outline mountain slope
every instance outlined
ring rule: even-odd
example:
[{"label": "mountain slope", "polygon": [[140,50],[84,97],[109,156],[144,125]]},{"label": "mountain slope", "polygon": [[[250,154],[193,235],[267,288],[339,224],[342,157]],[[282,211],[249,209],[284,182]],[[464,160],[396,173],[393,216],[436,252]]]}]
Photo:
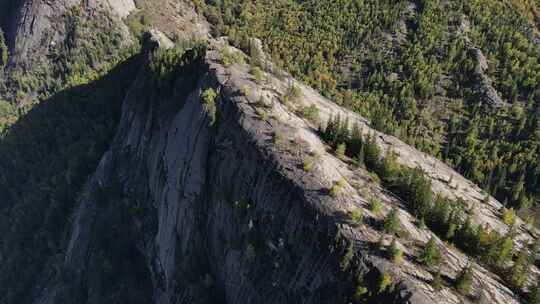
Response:
[{"label": "mountain slope", "polygon": [[[539,166],[538,162],[540,131],[537,76],[540,69],[537,31],[520,9],[519,1],[495,1],[491,0],[459,1],[246,1],[200,3],[199,8],[214,25],[217,33],[229,35],[234,44],[247,51],[246,37],[259,37],[276,63],[340,103],[367,117],[378,130],[395,135],[419,149],[443,160],[510,207],[527,209],[539,200]],[[515,181],[519,181],[524,187],[514,187]]]},{"label": "mountain slope", "polygon": [[[272,42],[256,40],[236,31],[245,25],[231,24],[243,20],[261,30],[276,16],[252,14],[260,10],[240,1],[243,9],[228,9],[229,1],[206,6],[197,1],[197,11],[205,12],[217,31],[230,31],[230,38],[208,38],[204,31],[208,26],[189,2],[174,3],[163,0],[164,7],[144,1],[128,16],[131,5],[120,1],[103,6],[104,16],[124,15],[127,24],[149,15],[156,28],[141,36],[143,42],[139,54],[123,62],[124,55],[108,51],[109,43],[95,45],[104,68],[77,69],[71,55],[94,53],[84,51],[88,37],[116,36],[122,44],[130,41],[92,23],[93,13],[76,7],[68,12],[67,26],[85,24],[66,45],[67,65],[61,60],[47,63],[76,73],[61,76],[58,87],[44,89],[41,102],[10,125],[0,143],[0,291],[2,303],[444,303],[538,303],[537,230],[475,184],[438,159],[421,152],[397,138],[379,131],[395,123],[371,112],[368,105],[355,106],[347,101],[347,95],[368,97],[378,93],[375,87],[362,87],[363,77],[349,81],[351,87],[371,92],[366,95],[332,86],[331,76],[355,70],[349,53],[340,53],[340,46],[375,41],[363,50],[368,55],[384,41],[393,46],[387,55],[395,61],[405,60],[403,49],[415,50],[411,31],[419,32],[427,12],[454,2],[415,3],[357,2],[349,5],[370,7],[356,25],[383,22],[386,31],[366,30],[362,39],[345,30],[328,36],[324,46],[316,46],[303,30],[314,33],[325,23],[311,18],[322,11],[346,24],[346,2],[340,9],[323,1],[310,4],[279,2],[273,6],[286,21],[274,41],[299,60],[280,58]],[[486,52],[474,44],[474,27],[464,19],[448,33],[461,33],[466,53],[472,57],[470,90],[492,109],[506,108],[508,103],[484,60]],[[304,47],[324,48],[329,51],[320,55],[329,61],[305,62],[301,49],[293,48],[299,36]],[[327,98],[281,69],[281,65],[324,92]],[[367,69],[363,72],[377,87],[378,72]],[[12,78],[18,66],[12,60],[4,74]],[[36,53],[36,61],[48,62],[47,52]],[[401,71],[388,77],[401,80],[409,72]],[[19,100],[6,93],[3,97],[16,106]],[[440,77],[425,71],[413,77]],[[374,61],[372,67],[385,69],[385,62]],[[454,109],[465,122],[466,109]],[[242,47],[248,55],[229,45],[228,40]],[[73,82],[65,80],[74,75],[83,77]],[[382,112],[390,103],[375,106]],[[297,20],[314,20],[310,26]],[[118,16],[107,19],[116,24]],[[457,92],[470,92],[462,86]],[[115,6],[127,10],[112,11]]]},{"label": "mountain slope", "polygon": [[[404,303],[457,303],[468,300],[452,289],[452,282],[469,262],[467,256],[437,240],[444,258],[441,271],[449,287],[444,289],[444,297],[427,283],[434,278],[418,261],[422,245],[433,235],[428,231],[417,227],[408,207],[371,178],[364,169],[357,169],[331,155],[310,124],[295,114],[294,107],[314,105],[320,109],[321,119],[340,113],[365,124],[362,118],[340,109],[310,89],[299,85],[302,94],[290,105],[282,104],[291,80],[280,81],[267,73],[265,82],[258,83],[245,64],[237,63],[226,67],[228,53],[239,61],[242,55],[222,42],[211,42],[205,56],[199,47],[185,53],[177,49],[154,53],[150,70],[144,68],[124,101],[122,118],[115,138],[85,190],[75,215],[64,266],[70,284],[58,283],[40,292],[39,303],[55,303],[64,297],[70,299],[65,290],[75,291],[81,302],[86,300],[83,295],[91,293],[92,273],[101,267],[96,263],[102,244],[94,239],[94,226],[110,221],[108,208],[128,213],[124,237],[135,243],[151,274],[154,302],[160,303],[204,301],[199,289],[215,290],[207,300],[237,303],[315,302],[331,303],[351,301],[357,288],[366,288],[366,293],[356,301]],[[424,155],[416,158],[414,150],[393,138],[377,135],[381,148],[389,145],[402,156],[398,161],[409,166],[427,166],[439,174],[432,177],[437,192],[448,195],[450,187],[436,180],[446,180],[451,173],[466,195],[475,195],[475,189],[451,169]],[[399,222],[405,234],[398,237],[407,258],[399,265],[392,264],[377,245],[384,216],[393,207],[400,208]],[[517,297],[483,266],[473,262],[474,287],[471,297],[494,303],[518,303]],[[505,230],[496,213],[500,205],[492,201],[494,209],[478,207],[482,212],[475,220]],[[382,213],[374,214],[367,208],[370,197],[377,197],[382,203]],[[302,164],[313,155],[317,158],[315,167],[307,172]],[[326,192],[341,180],[347,181],[335,196]],[[365,215],[362,223],[355,222],[349,215],[356,211]],[[384,276],[390,276],[389,286],[382,289],[379,284]],[[114,204],[103,202],[102,197],[113,198]],[[391,236],[387,234],[382,241],[388,246]],[[365,133],[374,132],[364,125]],[[521,231],[522,238],[531,238]],[[157,75],[151,71],[166,71]]]}]

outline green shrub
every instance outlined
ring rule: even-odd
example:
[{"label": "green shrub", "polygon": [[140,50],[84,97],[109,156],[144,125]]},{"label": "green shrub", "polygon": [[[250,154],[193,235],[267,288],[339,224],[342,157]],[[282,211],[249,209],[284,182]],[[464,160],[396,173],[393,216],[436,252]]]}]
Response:
[{"label": "green shrub", "polygon": [[395,208],[393,208],[388,214],[384,221],[384,232],[390,234],[394,234],[398,231],[400,223],[399,216],[399,210]]},{"label": "green shrub", "polygon": [[364,286],[359,283],[357,287],[356,288],[354,295],[354,299],[357,301],[361,300],[363,298],[368,294],[369,290]]},{"label": "green shrub", "polygon": [[263,121],[267,121],[269,117],[269,115],[268,111],[264,108],[256,108],[256,112]]},{"label": "green shrub", "polygon": [[363,215],[361,211],[359,210],[356,210],[349,212],[348,216],[349,216],[350,221],[356,225],[360,225],[361,224],[363,219]]},{"label": "green shrub", "polygon": [[202,97],[203,107],[208,116],[210,120],[210,125],[214,125],[216,121],[217,109],[215,101],[217,94],[213,88],[208,88],[203,92]]},{"label": "green shrub", "polygon": [[420,257],[420,261],[425,265],[430,268],[434,268],[435,266],[439,266],[441,259],[441,254],[434,237],[432,237],[426,244],[422,253]]},{"label": "green shrub", "polygon": [[389,255],[392,260],[395,264],[401,264],[403,261],[403,250],[400,248],[398,246],[395,238],[393,238],[389,249]]},{"label": "green shrub", "polygon": [[529,304],[540,304],[540,276],[539,278],[538,276],[536,285],[531,287],[529,294],[528,293]]},{"label": "green shrub", "polygon": [[351,242],[347,247],[343,256],[340,262],[340,267],[342,271],[346,271],[349,267],[352,260],[354,256],[354,250],[353,245]]},{"label": "green shrub", "polygon": [[279,130],[275,130],[274,133],[273,142],[275,145],[279,145],[283,144],[285,137],[282,131]]},{"label": "green shrub", "polygon": [[143,33],[147,31],[151,23],[151,21],[148,15],[146,15],[144,9],[139,11],[134,11],[128,15],[125,21],[126,24],[130,30],[133,36],[141,40]]},{"label": "green shrub", "polygon": [[301,110],[301,113],[304,118],[313,123],[319,123],[319,110],[316,105],[311,105],[307,107],[303,107]]},{"label": "green shrub", "polygon": [[369,209],[372,213],[379,216],[382,210],[382,203],[379,199],[375,198],[371,198],[369,202]]},{"label": "green shrub", "polygon": [[241,94],[245,96],[249,96],[250,90],[249,86],[247,85],[242,85],[240,88],[240,90]]},{"label": "green shrub", "polygon": [[301,89],[297,87],[294,83],[291,82],[288,86],[283,96],[283,101],[285,104],[289,102],[297,100],[298,98],[302,97],[302,93]]},{"label": "green shrub", "polygon": [[229,67],[234,64],[245,64],[245,62],[244,58],[240,52],[231,49],[229,46],[226,46],[221,49],[221,57],[222,63],[225,67]]},{"label": "green shrub", "polygon": [[306,157],[303,162],[303,170],[306,172],[311,172],[313,170],[315,163],[312,157]]},{"label": "green shrub", "polygon": [[504,209],[502,216],[503,222],[507,225],[511,227],[516,223],[516,216],[517,218],[516,211],[512,208],[508,209]]},{"label": "green shrub", "polygon": [[254,77],[257,83],[260,83],[263,79],[264,75],[263,72],[260,68],[256,66],[252,66],[251,69],[251,73]]},{"label": "green shrub", "polygon": [[339,159],[344,159],[346,150],[346,146],[343,142],[336,147],[335,153],[336,155]]},{"label": "green shrub", "polygon": [[382,293],[386,291],[391,286],[392,282],[392,278],[389,273],[385,272],[383,272],[380,279],[378,287],[378,293]]},{"label": "green shrub", "polygon": [[337,182],[330,188],[329,193],[332,197],[337,197],[342,191],[346,184],[346,180],[342,179]]}]

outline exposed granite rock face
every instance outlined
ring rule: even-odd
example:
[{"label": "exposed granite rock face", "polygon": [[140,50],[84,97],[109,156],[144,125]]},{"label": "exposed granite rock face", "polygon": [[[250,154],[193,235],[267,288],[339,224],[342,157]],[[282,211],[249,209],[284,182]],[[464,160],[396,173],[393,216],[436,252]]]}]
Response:
[{"label": "exposed granite rock face", "polygon": [[[111,11],[119,17],[124,17],[135,8],[134,4],[132,0],[91,0],[87,1],[75,0],[61,0],[57,1],[35,0],[22,0],[18,1],[11,1],[9,6],[11,9],[10,13],[4,18],[4,29],[8,47],[10,51],[10,66],[21,67],[26,70],[36,69],[36,64],[41,63],[46,58],[50,48],[63,39],[68,32],[64,29],[70,25],[67,25],[57,23],[62,19],[62,15],[74,7],[79,6],[81,10],[86,10],[91,11],[94,16],[97,14],[104,14]],[[118,26],[127,41],[129,39],[127,30],[121,22],[115,22],[114,26]]]},{"label": "exposed granite rock face", "polygon": [[123,18],[128,16],[132,11],[136,9],[136,8],[135,4],[133,0],[108,0],[109,5],[110,5],[113,10],[119,17]]},{"label": "exposed granite rock face", "polygon": [[[65,296],[65,290],[78,286],[84,286],[89,265],[92,227],[101,215],[97,192],[117,178],[126,196],[140,201],[149,212],[136,221],[141,233],[137,245],[145,257],[153,279],[155,303],[191,303],[190,290],[178,286],[176,276],[181,260],[193,254],[193,243],[204,241],[213,274],[228,303],[312,303],[344,301],[347,295],[332,293],[340,290],[337,271],[337,256],[330,253],[337,230],[332,214],[338,210],[326,195],[320,195],[317,188],[308,192],[293,156],[281,152],[271,144],[272,129],[269,124],[257,118],[248,99],[237,94],[238,87],[228,85],[228,71],[215,62],[218,52],[210,51],[205,65],[211,70],[207,74],[191,75],[177,82],[177,94],[172,98],[162,99],[158,93],[148,96],[144,71],[126,98],[121,122],[110,151],[105,154],[96,173],[89,182],[76,214],[64,265],[68,277],[72,278],[70,286],[60,284],[37,291],[36,303],[55,303]],[[219,89],[219,121],[212,127],[200,101],[201,91],[209,86]],[[180,294],[184,300],[176,301]]]},{"label": "exposed granite rock face", "polygon": [[[92,268],[92,230],[106,214],[99,193],[110,184],[118,184],[124,199],[144,211],[133,217],[131,229],[138,233],[134,241],[153,280],[153,303],[192,303],[194,291],[182,282],[182,267],[194,254],[206,257],[210,266],[209,270],[226,303],[347,303],[357,285],[339,265],[349,244],[354,252],[349,268],[364,279],[363,283],[371,290],[376,290],[382,272],[389,273],[396,287],[393,293],[371,294],[366,303],[470,303],[472,298],[464,298],[449,287],[437,292],[429,285],[433,275],[415,261],[421,247],[433,234],[429,231],[418,228],[413,217],[399,200],[371,180],[367,172],[351,167],[328,152],[310,123],[295,114],[295,106],[316,105],[320,110],[322,120],[338,113],[362,124],[365,132],[373,132],[364,119],[331,103],[311,89],[298,83],[304,96],[292,106],[279,102],[292,79],[279,80],[268,74],[265,82],[256,82],[245,65],[222,66],[220,56],[223,41],[212,41],[206,57],[199,67],[179,78],[170,94],[148,90],[148,71],[144,67],[124,103],[122,117],[115,139],[86,188],[75,216],[63,268],[70,284],[60,283],[36,290],[35,303],[56,303],[66,296],[66,290],[85,286]],[[400,152],[399,163],[409,166],[422,166],[434,183],[434,190],[444,195],[463,195],[468,202],[479,190],[443,164],[409,147],[392,137],[376,133],[380,147]],[[400,219],[409,236],[398,241],[407,258],[400,266],[394,264],[373,246],[379,238],[382,215],[372,214],[367,208],[369,195],[382,199],[384,212],[395,206],[401,209]],[[474,262],[474,297],[486,303],[519,303],[518,298],[494,275]],[[452,282],[470,260],[457,250],[437,240],[445,257],[441,272]],[[201,102],[201,93],[210,87],[217,91],[217,120],[213,126]],[[365,224],[358,226],[349,220],[347,213],[359,209],[364,213]],[[341,179],[347,180],[341,194],[336,197],[328,195],[328,188]],[[318,155],[313,171],[302,171],[303,160],[309,155]],[[459,193],[452,190],[443,182],[449,175],[455,175],[454,181],[461,184]],[[500,221],[490,213],[477,219],[499,225]],[[490,199],[496,213],[500,204]],[[382,239],[388,246],[391,236]]]},{"label": "exposed granite rock face", "polygon": [[53,1],[55,2],[36,0],[28,0],[21,3],[19,9],[17,9],[12,20],[13,24],[6,26],[6,37],[11,55],[11,62],[16,65],[24,63],[31,64],[36,57],[42,57],[40,53],[44,50],[48,48],[48,44],[58,38],[58,33],[52,37],[45,37],[45,32],[52,28],[51,20],[58,18],[70,8],[78,3],[78,0]]}]

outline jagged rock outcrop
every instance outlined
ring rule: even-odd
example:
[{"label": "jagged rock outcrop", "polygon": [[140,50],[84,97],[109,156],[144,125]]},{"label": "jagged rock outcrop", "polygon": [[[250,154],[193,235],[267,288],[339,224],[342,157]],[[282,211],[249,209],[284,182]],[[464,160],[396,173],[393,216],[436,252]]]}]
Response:
[{"label": "jagged rock outcrop", "polygon": [[461,21],[456,31],[457,35],[464,38],[467,46],[475,61],[474,75],[475,81],[475,89],[481,101],[493,107],[500,107],[506,104],[493,85],[493,81],[488,74],[488,64],[487,59],[481,49],[477,47],[473,44],[468,36],[470,29],[470,21],[464,16],[462,16]]}]

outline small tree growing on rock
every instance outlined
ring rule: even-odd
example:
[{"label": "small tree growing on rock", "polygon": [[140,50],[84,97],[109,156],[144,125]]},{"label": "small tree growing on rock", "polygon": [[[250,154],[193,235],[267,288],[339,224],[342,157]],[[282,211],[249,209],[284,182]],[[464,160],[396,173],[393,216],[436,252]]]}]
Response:
[{"label": "small tree growing on rock", "polygon": [[425,265],[430,268],[434,268],[434,267],[439,265],[440,263],[441,258],[441,254],[434,237],[432,237],[426,244],[422,253],[420,257],[421,262]]},{"label": "small tree growing on rock", "polygon": [[390,246],[389,253],[392,260],[395,264],[401,264],[403,261],[403,250],[400,248],[398,246],[395,238],[393,238],[391,243]]},{"label": "small tree growing on rock", "polygon": [[337,197],[341,192],[345,186],[346,185],[346,181],[342,179],[341,180],[337,182],[330,188],[329,193],[332,197]]},{"label": "small tree growing on rock", "polygon": [[382,293],[384,292],[391,286],[392,282],[392,278],[391,278],[390,274],[385,271],[386,272],[383,272],[379,282],[378,291],[378,293]]},{"label": "small tree growing on rock", "polygon": [[385,219],[384,222],[384,231],[389,234],[394,234],[398,231],[399,227],[399,211],[395,208],[393,208],[389,213]]},{"label": "small tree growing on rock", "polygon": [[458,278],[457,279],[457,283],[456,287],[458,291],[459,292],[464,295],[466,295],[470,293],[472,288],[473,278],[473,270],[471,265],[468,265],[462,272]]},{"label": "small tree growing on rock", "polygon": [[344,143],[342,143],[338,145],[335,151],[336,155],[339,159],[343,159],[345,156],[346,148],[346,144]]},{"label": "small tree growing on rock", "polygon": [[530,304],[540,304],[540,276],[538,279],[537,277],[537,282],[535,286],[532,286],[530,292],[528,296]]},{"label": "small tree growing on rock", "polygon": [[438,269],[437,272],[434,277],[432,283],[431,281],[431,285],[436,291],[440,291],[444,286],[444,283],[441,274],[440,269]]},{"label": "small tree growing on rock", "polygon": [[202,97],[203,108],[204,110],[207,114],[210,120],[210,125],[214,125],[214,124],[216,120],[217,109],[215,101],[217,94],[213,88],[208,88],[203,92]]},{"label": "small tree growing on rock", "polygon": [[514,265],[510,269],[509,280],[511,284],[515,287],[519,289],[524,287],[527,281],[529,274],[529,268],[531,263],[531,259],[527,250],[523,249],[519,253]]},{"label": "small tree growing on rock", "polygon": [[511,227],[516,223],[516,211],[512,208],[508,208],[510,209],[504,209],[502,216],[503,222],[507,225]]},{"label": "small tree growing on rock", "polygon": [[379,215],[381,212],[382,208],[382,204],[380,200],[376,198],[371,198],[369,202],[369,207],[370,211],[374,213],[375,215]]},{"label": "small tree growing on rock", "polygon": [[349,218],[355,225],[359,225],[361,224],[363,219],[363,215],[361,211],[359,210],[354,210],[349,213]]}]

